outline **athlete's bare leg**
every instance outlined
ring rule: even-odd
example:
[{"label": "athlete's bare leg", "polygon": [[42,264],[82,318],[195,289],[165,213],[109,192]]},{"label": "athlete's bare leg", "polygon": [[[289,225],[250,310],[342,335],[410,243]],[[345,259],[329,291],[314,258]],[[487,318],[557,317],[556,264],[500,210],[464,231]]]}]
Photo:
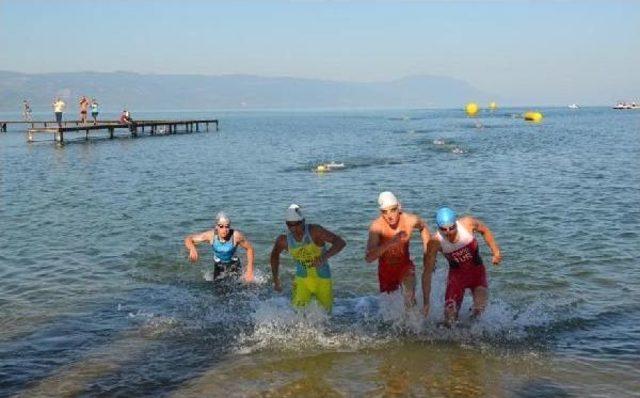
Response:
[{"label": "athlete's bare leg", "polygon": [[483,313],[486,307],[488,300],[488,289],[482,286],[478,286],[472,290],[473,302],[473,306],[472,310],[473,312],[472,317],[477,318]]},{"label": "athlete's bare leg", "polygon": [[414,273],[411,273],[404,277],[402,282],[404,299],[406,308],[410,308],[416,305],[415,290],[416,279]]}]

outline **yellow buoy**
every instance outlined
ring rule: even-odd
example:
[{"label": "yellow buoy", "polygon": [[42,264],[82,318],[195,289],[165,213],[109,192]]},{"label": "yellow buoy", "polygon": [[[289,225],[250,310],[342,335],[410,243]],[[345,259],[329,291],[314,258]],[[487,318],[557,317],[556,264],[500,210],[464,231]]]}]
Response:
[{"label": "yellow buoy", "polygon": [[489,109],[492,110],[492,111],[497,109],[497,105],[496,102],[492,101],[489,105]]},{"label": "yellow buoy", "polygon": [[468,116],[474,116],[478,113],[479,109],[478,105],[476,103],[472,102],[471,102],[466,105],[465,110]]},{"label": "yellow buoy", "polygon": [[326,172],[327,171],[327,167],[324,165],[319,165],[318,167],[317,165],[316,171],[322,173],[322,172]]},{"label": "yellow buoy", "polygon": [[524,113],[524,120],[529,121],[536,123],[538,123],[542,121],[543,117],[542,113],[538,112],[530,111]]}]

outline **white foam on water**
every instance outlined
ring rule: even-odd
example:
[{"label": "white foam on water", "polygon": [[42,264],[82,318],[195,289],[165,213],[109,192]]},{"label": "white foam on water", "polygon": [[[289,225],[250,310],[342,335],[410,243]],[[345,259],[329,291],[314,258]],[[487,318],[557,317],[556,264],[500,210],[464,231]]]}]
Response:
[{"label": "white foam on water", "polygon": [[334,301],[334,311],[330,316],[314,301],[305,309],[294,309],[288,297],[280,296],[264,300],[257,297],[251,300],[253,309],[250,315],[253,327],[239,336],[237,351],[243,353],[272,349],[297,351],[310,349],[353,350],[375,347],[408,339],[455,342],[472,346],[495,342],[511,341],[517,343],[528,337],[528,328],[543,326],[554,320],[548,310],[551,306],[543,301],[518,310],[500,298],[491,298],[487,309],[479,319],[471,319],[472,298],[468,291],[465,295],[457,324],[450,328],[444,327],[444,295],[446,287],[447,271],[445,266],[433,274],[429,316],[425,318],[422,312],[422,293],[419,285],[416,291],[417,305],[407,309],[402,291],[351,298],[339,298]]},{"label": "white foam on water", "polygon": [[179,325],[179,321],[173,317],[169,316],[157,315],[151,312],[141,310],[134,312],[129,312],[128,317],[135,323],[140,325],[138,329],[140,334],[146,337],[154,337],[162,335],[175,328]]},{"label": "white foam on water", "polygon": [[203,279],[206,281],[211,282],[214,280],[214,271],[212,270],[204,270],[202,271],[203,275]]},{"label": "white foam on water", "polygon": [[[353,328],[340,328],[336,329],[331,316],[314,301],[302,309],[296,309],[292,307],[289,299],[285,297],[276,297],[258,303],[253,313],[254,323],[254,330],[250,333],[240,336],[238,352],[244,354],[259,350],[270,349],[298,351],[312,349],[353,350],[376,345],[373,339],[359,334],[357,326]],[[338,312],[346,310],[338,308]]]},{"label": "white foam on water", "polygon": [[270,284],[271,280],[270,275],[264,272],[259,268],[263,268],[266,269],[269,267],[266,265],[258,267],[257,265],[254,265],[254,277],[253,281],[247,283],[263,286],[262,285]]}]

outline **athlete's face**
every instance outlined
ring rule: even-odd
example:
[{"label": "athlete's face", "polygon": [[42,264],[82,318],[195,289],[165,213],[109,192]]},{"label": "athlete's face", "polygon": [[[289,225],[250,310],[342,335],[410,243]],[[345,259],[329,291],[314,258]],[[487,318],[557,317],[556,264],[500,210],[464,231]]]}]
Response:
[{"label": "athlete's face", "polygon": [[396,205],[385,209],[381,209],[381,214],[384,220],[391,226],[395,226],[399,221],[400,214],[400,210],[399,206]]},{"label": "athlete's face", "polygon": [[227,222],[219,222],[217,225],[217,231],[218,235],[224,239],[228,238],[231,229],[230,228],[230,224]]},{"label": "athlete's face", "polygon": [[439,230],[442,235],[448,240],[453,242],[456,238],[457,232],[457,228],[456,224],[452,224],[452,225],[444,227],[439,227]]},{"label": "athlete's face", "polygon": [[302,221],[297,221],[293,222],[289,221],[286,222],[287,227],[293,234],[300,235],[304,232],[304,221],[300,220]]}]

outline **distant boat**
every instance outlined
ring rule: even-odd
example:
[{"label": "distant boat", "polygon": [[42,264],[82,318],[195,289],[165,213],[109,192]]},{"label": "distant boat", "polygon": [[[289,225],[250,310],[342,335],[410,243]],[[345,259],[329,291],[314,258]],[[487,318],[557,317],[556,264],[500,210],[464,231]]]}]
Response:
[{"label": "distant boat", "polygon": [[568,105],[568,108],[573,109],[579,109],[579,106],[577,104],[573,103],[573,104]]},{"label": "distant boat", "polygon": [[636,109],[640,109],[640,106],[634,102],[629,103],[623,102],[619,102],[614,106],[612,107],[613,109],[620,110]]}]

